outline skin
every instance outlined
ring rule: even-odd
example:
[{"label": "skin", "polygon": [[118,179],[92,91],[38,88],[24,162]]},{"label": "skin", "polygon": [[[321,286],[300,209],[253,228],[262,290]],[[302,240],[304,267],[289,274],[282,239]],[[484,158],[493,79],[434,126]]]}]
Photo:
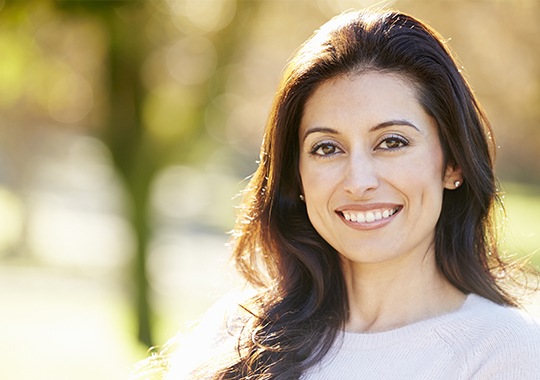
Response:
[{"label": "skin", "polygon": [[463,304],[465,296],[450,284],[437,269],[434,256],[435,226],[440,214],[444,189],[455,189],[454,181],[462,180],[459,168],[445,165],[436,122],[422,109],[413,84],[401,75],[370,71],[361,74],[340,76],[322,83],[307,101],[299,130],[301,148],[299,166],[305,200],[310,221],[322,237],[340,253],[349,297],[350,317],[345,329],[355,332],[374,332],[392,329],[455,310]]}]

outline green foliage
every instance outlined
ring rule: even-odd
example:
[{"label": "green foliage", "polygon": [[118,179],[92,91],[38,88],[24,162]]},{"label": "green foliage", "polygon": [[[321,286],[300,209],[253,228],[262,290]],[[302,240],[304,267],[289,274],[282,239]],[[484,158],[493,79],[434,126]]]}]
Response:
[{"label": "green foliage", "polygon": [[97,12],[101,12],[120,7],[124,7],[129,6],[129,7],[140,6],[144,4],[146,0],[128,0],[130,1],[122,0],[54,0],[55,5],[61,10],[72,11],[76,10],[80,11]]},{"label": "green foliage", "polygon": [[528,185],[512,183],[508,183],[503,186],[506,193],[504,200],[504,204],[507,212],[508,219],[505,226],[505,238],[502,243],[503,249],[511,256],[530,258],[532,266],[533,265],[540,269],[540,188]]}]

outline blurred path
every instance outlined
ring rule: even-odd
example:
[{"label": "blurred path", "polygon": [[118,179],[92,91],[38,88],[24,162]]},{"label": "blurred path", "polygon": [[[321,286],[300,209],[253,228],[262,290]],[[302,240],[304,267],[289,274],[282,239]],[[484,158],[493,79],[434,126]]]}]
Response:
[{"label": "blurred path", "polygon": [[67,274],[57,270],[41,268],[0,267],[0,338],[2,342],[0,349],[0,379],[29,380],[70,380],[123,379],[127,377],[137,355],[134,343],[123,325],[128,320],[127,306],[120,290],[113,283],[102,278],[83,276],[79,274]]},{"label": "blurred path", "polygon": [[[2,265],[0,272],[0,379],[19,380],[68,380],[127,379],[134,364],[146,356],[146,350],[135,341],[133,316],[128,300],[128,290],[122,281],[125,277],[125,269],[73,266],[58,267],[46,266],[14,266]],[[157,344],[162,344],[202,314],[217,299],[232,288],[234,276],[228,262],[228,253],[225,247],[226,236],[192,232],[187,234],[170,234],[158,238],[150,258],[150,274],[154,294],[153,301],[160,318],[157,322]]]}]

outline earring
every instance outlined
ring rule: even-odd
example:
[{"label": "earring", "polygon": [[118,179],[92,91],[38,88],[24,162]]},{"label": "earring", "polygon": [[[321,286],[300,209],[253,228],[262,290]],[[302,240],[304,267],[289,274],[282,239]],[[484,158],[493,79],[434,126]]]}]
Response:
[{"label": "earring", "polygon": [[457,179],[454,183],[455,187],[458,188],[461,184],[462,183],[458,180]]},{"label": "earring", "polygon": [[305,198],[303,194],[300,194],[299,197],[302,202],[305,202]]}]

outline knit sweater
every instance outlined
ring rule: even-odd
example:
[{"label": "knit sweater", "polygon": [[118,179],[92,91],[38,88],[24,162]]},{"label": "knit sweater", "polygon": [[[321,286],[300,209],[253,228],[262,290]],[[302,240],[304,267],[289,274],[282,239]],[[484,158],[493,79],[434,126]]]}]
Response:
[{"label": "knit sweater", "polygon": [[513,308],[501,306],[477,295],[470,294],[463,305],[458,311],[385,332],[375,333],[342,333],[323,360],[304,374],[301,380],[390,379],[432,379],[519,380],[527,380],[540,379],[540,325],[523,312]]},{"label": "knit sweater", "polygon": [[[302,375],[301,380],[392,380],[396,379],[405,380],[540,380],[540,324],[532,319],[524,312],[514,308],[501,306],[477,295],[470,294],[461,308],[457,311],[392,330],[378,333],[340,333],[331,349],[321,361]],[[165,378],[169,380],[212,379],[211,372],[191,372],[207,363],[220,368],[236,357],[236,337],[229,335],[223,323],[231,305],[236,305],[242,297],[234,296],[224,298],[211,308],[196,330],[187,336],[179,337],[180,346],[171,359],[171,367]]]}]

